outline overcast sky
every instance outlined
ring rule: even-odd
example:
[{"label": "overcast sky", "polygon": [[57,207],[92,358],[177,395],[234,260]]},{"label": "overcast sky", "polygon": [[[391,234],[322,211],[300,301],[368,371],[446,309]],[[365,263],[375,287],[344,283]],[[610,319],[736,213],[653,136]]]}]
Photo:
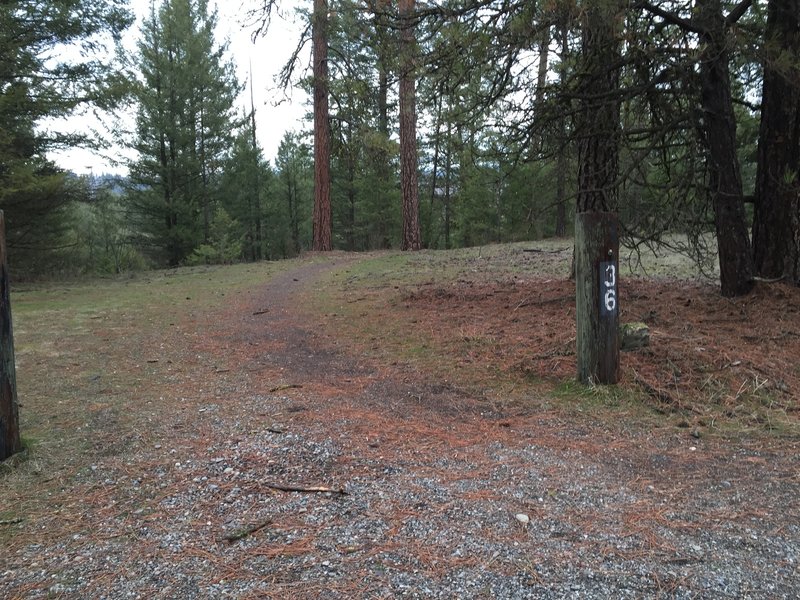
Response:
[{"label": "overcast sky", "polygon": [[[242,28],[246,8],[259,0],[218,0],[219,11],[218,39],[228,38],[230,42],[230,56],[236,64],[240,81],[250,81],[249,69],[252,62],[258,138],[266,158],[273,162],[280,141],[287,130],[300,130],[306,109],[306,95],[298,89],[289,90],[289,100],[276,86],[274,79],[296,46],[303,24],[294,22],[293,9],[286,10],[288,20],[274,17],[267,37],[259,39],[255,44],[251,41],[250,31]],[[62,167],[80,174],[92,172],[96,175],[105,172],[125,173],[124,166],[114,166],[110,157],[127,156],[121,147],[96,153],[81,149],[50,153],[49,157]],[[137,23],[128,31],[124,42],[126,49],[133,52],[140,33],[140,25],[150,10],[150,0],[131,0],[130,4],[137,18]],[[71,119],[68,126],[79,129],[94,129],[97,118],[84,116]],[[249,86],[240,99],[237,109],[250,108]],[[134,122],[132,113],[108,117],[132,126]],[[306,48],[301,66],[307,66],[310,48]],[[296,0],[285,0],[281,6],[288,7],[296,4]]]}]

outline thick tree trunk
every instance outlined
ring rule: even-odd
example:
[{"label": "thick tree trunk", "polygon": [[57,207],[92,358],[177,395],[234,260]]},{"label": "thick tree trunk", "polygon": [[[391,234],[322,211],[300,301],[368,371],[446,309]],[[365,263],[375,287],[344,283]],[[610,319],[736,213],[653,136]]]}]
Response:
[{"label": "thick tree trunk", "polygon": [[618,281],[619,228],[616,213],[600,212],[584,212],[576,215],[575,232],[576,312],[577,316],[576,331],[576,351],[579,382],[585,383],[614,384],[619,380],[619,355],[620,349],[619,330]]},{"label": "thick tree trunk", "polygon": [[756,273],[765,278],[787,278],[800,285],[800,229],[797,222],[799,206],[800,186],[798,179],[800,171],[800,61],[800,0],[769,0],[768,7],[761,116],[753,234],[754,258]]},{"label": "thick tree trunk", "polygon": [[601,212],[616,210],[618,199],[618,174],[620,123],[619,74],[620,54],[616,23],[617,12],[614,8],[591,5],[585,9],[581,62],[583,76],[580,87],[581,107],[576,128],[578,137],[578,179],[577,212]]},{"label": "thick tree trunk", "polygon": [[401,249],[406,250],[417,250],[421,249],[419,215],[418,164],[416,133],[415,46],[413,19],[415,0],[399,0],[399,7],[401,22],[401,65],[399,97],[400,111],[400,137],[401,183],[403,214],[402,242]]},{"label": "thick tree trunk", "polygon": [[314,0],[314,11],[312,17],[313,88],[314,116],[314,172],[315,178],[313,220],[313,235],[312,248],[316,251],[332,251],[332,217],[330,191],[330,130],[328,96],[328,0]]},{"label": "thick tree trunk", "polygon": [[715,218],[720,268],[721,293],[725,296],[745,295],[752,288],[754,271],[749,234],[745,216],[742,182],[737,154],[736,127],[730,85],[727,25],[723,15],[721,0],[697,0],[698,10],[697,21],[705,32],[702,36],[703,46],[700,63],[701,101],[703,112],[703,125],[709,160],[709,182]]},{"label": "thick tree trunk", "polygon": [[577,124],[579,165],[574,262],[576,289],[577,370],[579,380],[584,383],[614,384],[619,380],[619,344],[616,330],[619,312],[617,292],[618,252],[618,226],[615,211],[617,206],[620,116],[619,81],[620,55],[619,16],[622,10],[622,0],[587,5],[584,16],[580,70],[583,74],[580,89],[581,106]]},{"label": "thick tree trunk", "polygon": [[0,210],[0,461],[22,450],[19,427],[14,346],[8,270],[6,252],[5,219],[3,211]]}]

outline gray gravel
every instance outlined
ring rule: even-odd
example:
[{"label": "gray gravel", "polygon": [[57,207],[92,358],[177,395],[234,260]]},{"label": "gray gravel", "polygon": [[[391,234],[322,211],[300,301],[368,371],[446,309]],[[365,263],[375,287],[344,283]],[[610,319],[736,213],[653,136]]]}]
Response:
[{"label": "gray gravel", "polygon": [[[282,423],[285,433],[260,432],[259,423],[206,410],[204,452],[189,452],[195,445],[141,449],[130,457],[115,456],[83,470],[74,485],[87,491],[87,505],[62,510],[76,521],[76,534],[48,545],[32,545],[3,560],[0,588],[4,597],[123,598],[301,598],[400,597],[417,598],[795,598],[800,596],[797,478],[775,478],[767,458],[747,450],[719,461],[714,472],[687,473],[684,481],[658,477],[658,468],[613,464],[606,456],[527,441],[524,431],[515,439],[513,429],[500,441],[451,448],[451,453],[414,452],[413,442],[392,453],[378,445],[367,454],[357,453],[347,422],[315,423],[312,415]],[[283,414],[298,398],[254,396],[240,401],[237,413]],[[342,485],[348,494],[278,492],[265,486],[270,481]],[[741,469],[741,461],[764,457],[762,471]],[[260,523],[264,527],[233,542],[225,537]],[[664,457],[684,449],[663,447]],[[669,438],[671,444],[685,445],[693,442]],[[700,455],[707,450],[700,445],[690,452]],[[47,528],[46,522],[21,526]]]},{"label": "gray gravel", "polygon": [[[773,450],[751,442],[712,442],[667,430],[659,432],[602,431],[587,418],[582,425],[561,422],[551,415],[443,411],[461,400],[454,386],[428,389],[412,375],[389,383],[342,355],[317,353],[310,338],[290,355],[271,352],[269,362],[309,381],[316,363],[328,386],[355,376],[375,379],[354,394],[320,394],[312,384],[282,393],[259,393],[258,376],[245,369],[219,373],[213,389],[191,395],[166,403],[170,411],[148,403],[151,434],[130,433],[128,445],[93,457],[52,500],[52,512],[6,525],[12,541],[17,530],[35,541],[23,546],[15,544],[0,556],[0,598],[498,598],[502,599],[553,598],[800,598],[800,504],[797,499],[800,470],[793,442],[775,443]],[[346,493],[277,491],[270,484],[343,488]],[[421,398],[438,395],[437,408],[427,408]],[[274,309],[268,318],[282,318]]]}]

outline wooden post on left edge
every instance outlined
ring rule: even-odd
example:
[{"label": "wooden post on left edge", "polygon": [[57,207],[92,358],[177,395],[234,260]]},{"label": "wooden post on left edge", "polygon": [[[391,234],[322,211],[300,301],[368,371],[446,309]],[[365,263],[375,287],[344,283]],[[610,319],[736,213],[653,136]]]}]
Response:
[{"label": "wooden post on left edge", "polygon": [[6,251],[6,243],[4,213],[0,209],[0,460],[4,460],[22,449],[19,428],[14,349],[9,287],[9,282]]}]

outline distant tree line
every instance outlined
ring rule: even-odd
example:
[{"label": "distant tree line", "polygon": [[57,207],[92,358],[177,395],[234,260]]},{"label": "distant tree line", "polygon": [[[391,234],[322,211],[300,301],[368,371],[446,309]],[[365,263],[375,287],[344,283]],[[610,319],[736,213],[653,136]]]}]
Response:
[{"label": "distant tree line", "polygon": [[[122,1],[74,0],[61,12],[42,2],[9,2],[0,7],[5,74],[0,82],[0,208],[6,209],[12,260],[33,269],[34,263],[86,271],[117,271],[140,267],[283,258],[309,249],[448,248],[570,234],[575,211],[616,211],[630,245],[669,244],[705,263],[718,256],[724,295],[746,294],[756,278],[800,280],[800,203],[798,199],[800,82],[800,0],[670,0],[659,2],[624,0],[446,0],[439,2],[371,0],[315,0],[300,8],[308,26],[282,76],[284,85],[304,86],[315,100],[306,129],[286,135],[272,165],[257,144],[255,106],[237,107],[243,86],[236,77],[227,46],[216,39],[217,16],[207,0],[165,0],[153,3],[132,61],[123,69],[99,61],[59,65],[49,58],[58,44],[81,44],[102,33],[114,41],[131,21]],[[83,101],[106,109],[125,98],[134,100],[138,115],[131,145],[136,151],[124,188],[107,189],[91,178],[67,178],[46,159],[47,148],[80,141],[50,137],[38,124],[46,117],[66,114]],[[255,35],[267,35],[281,0],[252,0],[246,17]],[[312,66],[306,72],[301,50],[311,43]],[[53,31],[43,35],[30,25],[34,16]],[[73,81],[57,89],[36,89],[54,81]]]}]

